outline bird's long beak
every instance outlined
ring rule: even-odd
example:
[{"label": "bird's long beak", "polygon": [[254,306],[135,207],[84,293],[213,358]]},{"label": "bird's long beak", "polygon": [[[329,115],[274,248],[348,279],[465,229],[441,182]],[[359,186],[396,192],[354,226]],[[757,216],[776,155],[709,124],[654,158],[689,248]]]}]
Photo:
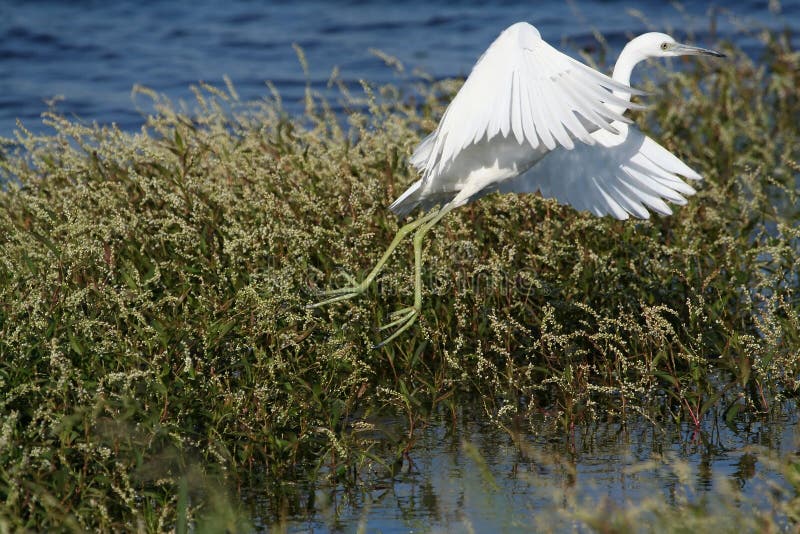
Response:
[{"label": "bird's long beak", "polygon": [[705,55],[717,57],[726,57],[726,55],[720,52],[714,50],[677,43],[673,49],[676,54],[683,55]]}]

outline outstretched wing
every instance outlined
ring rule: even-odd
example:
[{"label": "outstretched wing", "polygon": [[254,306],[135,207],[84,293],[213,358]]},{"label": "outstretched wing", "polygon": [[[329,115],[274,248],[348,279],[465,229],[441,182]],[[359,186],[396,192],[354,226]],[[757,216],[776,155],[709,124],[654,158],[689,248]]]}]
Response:
[{"label": "outstretched wing", "polygon": [[497,191],[519,193],[540,191],[543,196],[556,199],[560,203],[601,216],[609,214],[619,219],[627,219],[631,215],[641,218],[649,218],[648,208],[665,215],[673,213],[665,200],[680,205],[687,203],[683,195],[693,195],[696,191],[680,178],[700,180],[701,176],[656,142],[631,125],[614,122],[618,134],[602,130],[592,133],[595,143],[576,146],[574,150],[557,149],[551,152],[530,169],[517,177],[498,184]]},{"label": "outstretched wing", "polygon": [[537,30],[529,24],[522,22],[513,25],[500,34],[478,61],[464,84],[446,110],[436,130],[417,147],[410,161],[426,176],[436,174],[463,150],[472,144],[501,135],[505,137],[513,134],[519,144],[526,142],[535,150],[541,144],[552,150],[558,144],[569,150],[575,146],[574,137],[590,145],[594,142],[589,131],[601,128],[614,132],[611,121],[630,122],[606,104],[619,106],[624,109],[641,107],[611,93],[615,90],[630,94],[642,94],[628,86],[617,82],[558,51],[544,41]]}]

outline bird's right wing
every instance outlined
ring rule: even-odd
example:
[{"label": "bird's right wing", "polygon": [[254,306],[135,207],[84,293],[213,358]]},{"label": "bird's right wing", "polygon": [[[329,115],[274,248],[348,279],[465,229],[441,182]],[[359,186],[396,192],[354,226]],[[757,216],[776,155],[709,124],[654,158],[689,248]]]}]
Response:
[{"label": "bird's right wing", "polygon": [[631,125],[614,122],[617,133],[600,130],[593,133],[596,144],[576,146],[574,150],[557,149],[549,153],[532,168],[513,179],[500,183],[497,187],[497,191],[519,193],[540,191],[544,197],[554,198],[560,203],[601,216],[609,214],[619,219],[627,219],[631,215],[641,218],[649,218],[648,208],[665,215],[673,213],[664,200],[680,205],[686,204],[686,200],[682,195],[693,195],[696,191],[680,178],[700,180],[701,176],[656,142]]},{"label": "bird's right wing", "polygon": [[470,145],[499,135],[506,136],[513,135],[519,144],[526,142],[535,150],[541,144],[551,150],[559,145],[572,150],[575,138],[589,144],[594,142],[589,131],[601,128],[614,132],[611,121],[630,122],[606,104],[624,108],[642,108],[613,94],[615,90],[630,94],[642,93],[616,81],[556,50],[542,39],[536,28],[526,23],[517,23],[505,30],[490,46],[476,64],[468,78],[446,110],[436,130],[418,146],[410,161],[425,175],[435,174]]}]

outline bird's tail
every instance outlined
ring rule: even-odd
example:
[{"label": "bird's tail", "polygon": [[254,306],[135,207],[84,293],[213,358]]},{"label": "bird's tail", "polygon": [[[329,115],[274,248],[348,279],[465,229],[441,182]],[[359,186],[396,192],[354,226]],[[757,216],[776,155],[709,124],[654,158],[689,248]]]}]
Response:
[{"label": "bird's tail", "polygon": [[[422,178],[414,183],[390,205],[390,209],[398,218],[402,219],[421,204],[424,210],[431,207],[431,202],[423,201],[420,189],[422,184]],[[426,172],[430,155],[436,141],[437,130],[427,136],[418,144],[408,162],[423,176]]]},{"label": "bird's tail", "polygon": [[422,183],[421,179],[415,182],[391,204],[389,208],[398,218],[402,219],[410,213],[415,208],[420,204],[420,195],[419,191]]}]

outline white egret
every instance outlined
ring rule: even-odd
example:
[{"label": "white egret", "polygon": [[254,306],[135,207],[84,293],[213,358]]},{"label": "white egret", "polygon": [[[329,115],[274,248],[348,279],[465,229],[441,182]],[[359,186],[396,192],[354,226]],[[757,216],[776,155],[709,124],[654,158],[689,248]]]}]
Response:
[{"label": "white egret", "polygon": [[380,346],[392,340],[412,325],[422,309],[422,237],[449,211],[492,192],[534,192],[599,216],[649,218],[649,209],[664,215],[672,214],[666,201],[681,205],[696,191],[680,177],[698,181],[702,177],[653,140],[638,131],[622,113],[644,107],[631,102],[632,94],[644,94],[630,87],[630,77],[634,66],[645,59],[689,55],[725,56],[717,51],[681,44],[664,33],[647,33],[629,41],[620,55],[610,78],[556,50],[542,39],[536,27],[520,21],[503,31],[477,62],[466,81],[447,108],[436,129],[417,146],[409,162],[422,174],[389,208],[402,219],[417,207],[428,213],[401,228],[382,257],[362,282],[323,293],[328,297],[311,308],[355,297],[366,290],[403,238],[414,231],[415,282],[414,305],[394,312],[383,329],[397,328]]}]

